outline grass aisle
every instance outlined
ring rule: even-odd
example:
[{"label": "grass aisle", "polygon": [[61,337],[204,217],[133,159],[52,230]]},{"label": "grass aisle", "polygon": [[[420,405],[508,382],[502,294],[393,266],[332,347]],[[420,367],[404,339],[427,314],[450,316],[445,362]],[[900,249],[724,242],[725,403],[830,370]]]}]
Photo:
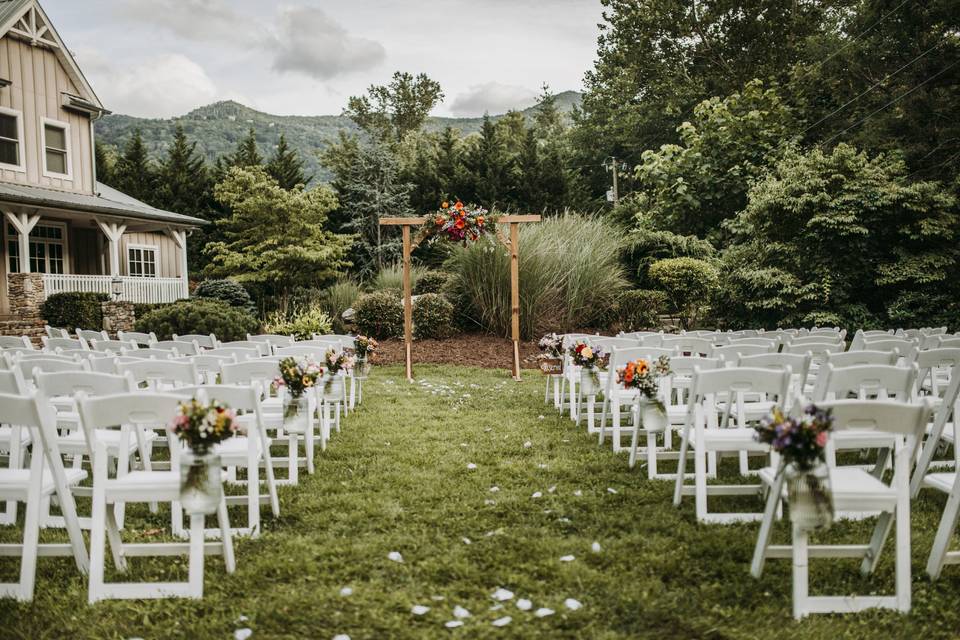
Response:
[{"label": "grass aisle", "polygon": [[[888,613],[813,618],[799,625],[791,620],[789,563],[773,560],[761,582],[747,575],[757,525],[711,527],[694,525],[691,502],[679,511],[670,507],[671,483],[650,482],[565,419],[543,405],[542,377],[528,372],[522,385],[510,382],[504,373],[464,368],[420,366],[414,387],[402,382],[399,367],[377,370],[368,385],[365,401],[319,458],[317,473],[294,488],[282,489],[280,521],[268,518],[262,538],[237,541],[238,573],[227,577],[219,557],[208,557],[205,599],[85,604],[86,585],[67,560],[41,558],[36,599],[30,606],[0,601],[0,637],[232,638],[236,629],[251,628],[254,638],[426,638],[856,638],[956,638],[960,631],[960,571],[951,566],[934,586],[921,573],[943,501],[932,496],[919,501],[914,519],[914,611],[909,617]],[[884,590],[892,587],[892,546],[887,549],[877,579],[859,580],[852,562],[813,565],[812,589]],[[170,560],[133,560],[136,577],[166,578]],[[128,521],[129,535],[163,523],[137,507]],[[461,628],[447,629],[456,605],[470,611]],[[492,595],[499,586],[516,594],[496,611]],[[844,525],[836,536],[862,532],[862,525]],[[414,604],[431,608],[420,617],[410,613]],[[583,603],[577,611],[564,606],[568,597]],[[503,628],[491,624],[506,615],[513,619]],[[517,608],[520,598],[532,601],[528,612]],[[535,617],[538,607],[554,610],[553,615]],[[394,551],[403,555],[402,564],[387,558]],[[183,576],[183,561],[173,574]]]}]

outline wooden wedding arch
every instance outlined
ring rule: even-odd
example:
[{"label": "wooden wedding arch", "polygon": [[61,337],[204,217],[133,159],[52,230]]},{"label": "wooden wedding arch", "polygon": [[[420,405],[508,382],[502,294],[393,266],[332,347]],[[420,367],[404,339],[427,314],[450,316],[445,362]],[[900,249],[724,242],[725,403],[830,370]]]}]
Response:
[{"label": "wooden wedding arch", "polygon": [[[519,272],[518,248],[519,244],[519,224],[541,222],[541,215],[503,215],[496,219],[497,224],[509,224],[509,239],[504,238],[501,234],[497,234],[498,239],[511,251],[511,301],[513,354],[512,375],[515,380],[520,381],[520,367],[519,344],[520,335]],[[412,244],[411,235],[411,228],[424,226],[433,217],[393,217],[380,219],[381,226],[402,226],[403,261],[405,370],[408,381],[413,381],[412,354],[412,294],[410,277]]]}]

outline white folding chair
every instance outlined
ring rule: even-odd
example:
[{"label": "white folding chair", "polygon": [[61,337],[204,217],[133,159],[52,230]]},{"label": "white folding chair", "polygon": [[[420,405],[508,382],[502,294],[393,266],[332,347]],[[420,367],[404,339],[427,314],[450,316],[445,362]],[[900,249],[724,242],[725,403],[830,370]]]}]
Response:
[{"label": "white folding chair", "polygon": [[[35,446],[28,469],[0,468],[0,500],[26,503],[22,543],[0,545],[0,556],[20,556],[20,570],[18,583],[0,583],[0,597],[11,597],[21,601],[32,601],[35,582],[37,561],[40,556],[61,556],[72,555],[80,572],[85,574],[89,567],[88,555],[78,521],[71,488],[81,482],[87,475],[85,471],[75,469],[65,470],[56,441],[56,430],[51,413],[42,399],[31,391],[25,395],[0,394],[0,424],[8,424],[31,430]],[[70,543],[39,543],[41,504],[55,494],[64,517]]]},{"label": "white folding chair", "polygon": [[59,349],[78,349],[87,350],[90,348],[84,339],[73,339],[65,337],[61,338],[42,336],[41,340],[44,350],[52,353]]},{"label": "white folding chair", "polygon": [[938,579],[944,566],[948,564],[960,564],[960,550],[950,550],[950,544],[960,518],[960,474],[955,470],[951,472],[943,472],[928,474],[923,479],[923,486],[945,492],[948,497],[934,540],[926,568],[928,575],[934,580]]},{"label": "white folding chair", "polygon": [[[922,487],[929,470],[934,466],[952,466],[955,471],[960,469],[960,453],[957,449],[957,432],[956,423],[960,401],[960,361],[952,367],[949,382],[942,396],[928,398],[935,406],[934,418],[923,447],[911,481],[911,497],[916,497]],[[950,463],[944,464],[934,459],[938,450],[943,445],[952,445],[954,450],[954,460]],[[943,488],[942,484],[937,488]]]},{"label": "white folding chair", "polygon": [[[854,431],[881,433],[896,441],[893,478],[889,484],[858,467],[834,467],[829,471],[833,506],[839,512],[879,515],[869,544],[809,545],[809,532],[794,526],[791,545],[771,545],[770,541],[779,501],[787,496],[783,474],[772,466],[761,473],[761,478],[770,488],[763,520],[756,544],[751,569],[752,576],[760,578],[766,558],[793,558],[793,614],[798,620],[812,613],[836,613],[857,612],[872,608],[889,608],[907,612],[911,605],[910,526],[909,472],[914,455],[930,414],[930,407],[926,402],[920,405],[883,401],[840,400],[817,405],[822,409],[831,409],[834,420],[833,436]],[[896,546],[895,567],[895,596],[868,595],[810,596],[808,582],[809,558],[861,558],[861,575],[868,576],[876,569],[885,542],[894,526]]]},{"label": "white folding chair", "polygon": [[209,355],[205,351],[202,355],[186,356],[178,358],[174,361],[192,363],[196,368],[202,384],[216,384],[223,365],[237,362],[236,356],[214,355]]},{"label": "white folding chair", "polygon": [[252,335],[248,333],[247,336],[247,341],[256,342],[264,342],[270,345],[272,348],[287,347],[291,346],[295,344],[294,338],[288,335],[270,334],[264,334]]},{"label": "white folding chair", "polygon": [[[203,349],[211,349],[218,348],[221,344],[214,334],[192,334],[182,335],[172,334],[172,340],[175,341],[196,342],[199,347]],[[153,341],[157,342],[155,335]]]},{"label": "white folding chair", "polygon": [[66,329],[60,328],[51,327],[50,325],[45,325],[44,328],[47,338],[69,338],[69,333]]},{"label": "white folding chair", "polygon": [[661,341],[661,348],[671,349],[675,350],[678,355],[685,356],[687,355],[694,356],[712,357],[714,348],[712,340],[693,336],[664,336]]},{"label": "white folding chair", "polygon": [[[708,497],[712,495],[760,495],[761,485],[708,485],[707,479],[717,476],[718,454],[733,454],[739,457],[741,453],[769,456],[769,447],[755,439],[755,430],[746,424],[746,397],[759,398],[762,403],[773,402],[785,405],[789,398],[792,371],[788,368],[781,371],[759,368],[727,368],[711,370],[695,370],[690,396],[687,420],[681,441],[674,495],[674,505],[679,507],[683,495],[694,494],[697,520],[706,523],[724,523],[759,520],[762,513],[713,513],[708,510]],[[721,427],[719,417],[722,412],[718,399],[725,395],[727,403],[733,405],[732,414],[737,418],[735,427]],[[693,448],[694,464],[694,486],[686,485],[686,461],[688,448]]]},{"label": "white folding chair", "polygon": [[[613,452],[622,451],[622,409],[625,405],[630,415],[634,415],[632,408],[639,395],[636,390],[624,388],[616,382],[616,369],[624,367],[628,362],[643,358],[648,361],[651,367],[661,355],[672,355],[672,351],[659,348],[635,346],[626,348],[614,347],[610,354],[608,373],[604,378],[603,393],[604,397],[599,428],[593,428],[593,420],[595,396],[587,397],[588,433],[598,433],[599,444],[604,446],[606,435],[606,428],[608,411],[611,418],[611,429]],[[631,434],[638,428],[635,422],[628,430]]]},{"label": "white folding chair", "polygon": [[271,348],[270,344],[266,342],[248,341],[232,341],[228,342],[221,342],[218,344],[218,348],[224,348],[237,347],[257,350],[261,356],[267,356],[271,355]]},{"label": "white folding chair", "polygon": [[201,349],[197,341],[180,339],[181,340],[158,341],[152,344],[150,348],[156,350],[161,350],[172,351],[178,356],[193,355],[197,355],[201,353]]},{"label": "white folding chair", "polygon": [[[189,543],[124,543],[110,505],[120,502],[169,502],[175,518],[180,512],[179,500],[180,490],[179,445],[171,447],[171,471],[134,470],[121,477],[109,474],[107,454],[99,435],[102,429],[123,429],[152,428],[158,424],[169,424],[183,400],[182,395],[139,392],[91,398],[79,397],[78,403],[82,426],[93,454],[93,510],[90,543],[90,575],[88,600],[91,604],[104,599],[136,599],[174,597],[200,598],[203,594],[204,556],[206,552],[223,554],[227,573],[233,573],[235,568],[231,532],[225,499],[221,499],[217,514],[221,538],[218,542],[205,543],[204,515],[191,515]],[[107,539],[117,569],[122,572],[127,569],[127,559],[134,556],[189,555],[188,582],[135,583],[106,582],[104,574]],[[176,436],[169,434],[168,439],[175,440]]]},{"label": "white folding chair", "polygon": [[25,336],[8,336],[4,335],[0,337],[0,349],[16,348],[17,349],[22,348],[30,350],[35,349],[29,338]]},{"label": "white folding chair", "polygon": [[[0,450],[6,453],[8,469],[15,470],[22,469],[24,464],[28,457],[28,449],[31,443],[30,431],[19,424],[5,424],[0,421]],[[14,367],[6,370],[0,370],[0,394],[19,396],[23,395],[29,390],[19,367]],[[11,525],[16,523],[18,508],[17,500],[10,500],[5,504],[5,509],[0,515],[0,525]]]},{"label": "white folding chair", "polygon": [[137,344],[137,346],[149,347],[150,344],[157,341],[157,338],[154,332],[144,333],[146,332],[133,332],[117,331],[117,339],[126,342],[133,342]]},{"label": "white folding chair", "polygon": [[77,338],[85,341],[90,345],[91,340],[106,341],[110,339],[106,331],[88,330],[87,329],[75,328],[75,334]]}]

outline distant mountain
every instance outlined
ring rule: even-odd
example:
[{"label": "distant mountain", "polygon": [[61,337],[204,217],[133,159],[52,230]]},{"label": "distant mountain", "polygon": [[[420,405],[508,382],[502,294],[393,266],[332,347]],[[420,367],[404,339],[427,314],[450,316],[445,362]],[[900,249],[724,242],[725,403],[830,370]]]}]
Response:
[{"label": "distant mountain", "polygon": [[[107,116],[96,123],[97,142],[121,147],[135,129],[139,128],[152,155],[161,156],[172,142],[175,125],[182,124],[188,137],[198,143],[198,148],[211,163],[219,156],[233,151],[251,127],[255,129],[258,142],[264,155],[272,153],[281,133],[285,133],[289,144],[298,150],[305,161],[308,172],[320,181],[327,181],[331,176],[319,163],[317,154],[337,139],[340,130],[356,130],[352,121],[343,116],[279,116],[260,112],[233,101],[223,101],[195,109],[183,116],[166,119],[149,119],[117,114]],[[424,127],[430,131],[437,131],[449,126],[459,129],[464,135],[479,132],[482,122],[482,117],[468,118],[430,117]],[[563,112],[568,113],[580,104],[581,95],[577,92],[567,91],[557,95],[557,105]],[[538,109],[536,105],[521,111],[528,117],[532,117]],[[492,117],[498,120],[501,114]]]}]

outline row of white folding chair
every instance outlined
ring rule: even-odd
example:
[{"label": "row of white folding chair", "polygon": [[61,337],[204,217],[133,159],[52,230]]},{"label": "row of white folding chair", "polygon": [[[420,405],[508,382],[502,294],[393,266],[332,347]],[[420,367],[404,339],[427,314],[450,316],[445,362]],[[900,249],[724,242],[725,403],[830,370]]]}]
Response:
[{"label": "row of white folding chair", "polygon": [[[6,455],[7,469],[21,469],[29,457],[29,447],[31,443],[31,435],[29,430],[17,424],[8,424],[0,422],[0,450],[5,451]],[[17,395],[24,394],[28,388],[19,367],[14,367],[0,370],[0,394]],[[3,511],[0,515],[0,524],[9,525],[16,523],[18,506],[16,500],[11,500],[6,503]]]}]

